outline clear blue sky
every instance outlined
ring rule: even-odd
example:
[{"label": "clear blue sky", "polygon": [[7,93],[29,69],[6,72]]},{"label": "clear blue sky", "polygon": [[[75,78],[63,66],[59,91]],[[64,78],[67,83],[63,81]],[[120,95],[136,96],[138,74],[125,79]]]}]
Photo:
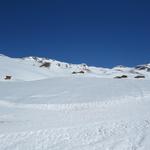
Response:
[{"label": "clear blue sky", "polygon": [[109,67],[121,64],[123,65],[132,66],[138,64],[150,62],[150,0],[0,0],[0,52],[9,56],[15,57],[19,57],[31,55],[42,56],[69,62],[74,63],[79,63],[83,62],[91,65]]}]

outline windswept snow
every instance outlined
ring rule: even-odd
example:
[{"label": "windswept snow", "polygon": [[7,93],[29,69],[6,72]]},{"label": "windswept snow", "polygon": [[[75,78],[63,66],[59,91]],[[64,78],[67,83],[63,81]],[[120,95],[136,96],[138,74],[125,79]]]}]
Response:
[{"label": "windswept snow", "polygon": [[[50,60],[34,57],[30,57],[22,59],[16,58],[11,58],[0,55],[0,75],[1,79],[0,84],[0,150],[150,150],[150,85],[148,65],[143,65],[147,68],[131,68],[119,66],[112,69],[89,67],[84,64],[80,65],[76,65],[58,62],[59,61]],[[40,67],[42,61],[51,62],[50,68],[46,68]],[[124,74],[128,75],[128,79],[113,79],[114,76]],[[72,71],[88,70],[90,70],[83,74],[72,74]],[[135,74],[144,74],[145,79],[134,79]],[[5,81],[4,78],[7,74],[13,76],[12,80]]]}]

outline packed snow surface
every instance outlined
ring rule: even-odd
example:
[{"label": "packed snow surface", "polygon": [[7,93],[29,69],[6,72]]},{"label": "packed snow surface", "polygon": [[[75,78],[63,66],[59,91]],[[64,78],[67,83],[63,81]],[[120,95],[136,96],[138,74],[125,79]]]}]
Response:
[{"label": "packed snow surface", "polygon": [[[150,82],[149,78],[150,74],[149,69],[149,65],[141,65],[136,68],[131,68],[119,66],[111,69],[103,68],[89,67],[84,64],[78,65],[63,63],[58,61],[32,57],[22,59],[16,58],[11,58],[4,56],[0,56],[0,150],[150,150]],[[128,78],[113,78],[122,75],[126,75]],[[5,76],[11,76],[11,80],[4,80]],[[50,62],[50,65],[43,67],[44,62]],[[143,77],[139,79],[133,77],[138,75]],[[84,70],[84,73],[77,73]],[[75,75],[71,73],[75,71]]]}]

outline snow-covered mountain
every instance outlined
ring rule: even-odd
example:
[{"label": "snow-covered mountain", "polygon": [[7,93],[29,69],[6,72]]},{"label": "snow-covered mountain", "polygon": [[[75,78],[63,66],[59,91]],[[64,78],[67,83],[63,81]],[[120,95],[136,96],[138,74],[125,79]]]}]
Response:
[{"label": "snow-covered mountain", "polygon": [[141,65],[131,68],[129,67],[119,66],[112,68],[92,67],[85,64],[70,64],[49,59],[36,57],[16,58],[11,58],[0,54],[0,150],[149,150],[150,148],[150,75],[150,64]]},{"label": "snow-covered mountain", "polygon": [[27,81],[34,80],[47,79],[51,77],[74,76],[84,76],[95,77],[112,78],[126,76],[126,78],[134,78],[138,77],[150,79],[150,64],[135,66],[137,67],[131,68],[122,66],[118,66],[111,69],[106,68],[98,67],[87,66],[86,64],[71,64],[54,60],[45,58],[35,57],[16,58],[12,58],[2,55],[0,55],[0,69],[1,67],[0,74],[0,80],[5,80],[3,79],[7,76],[11,76],[13,81],[14,80],[20,80]]}]

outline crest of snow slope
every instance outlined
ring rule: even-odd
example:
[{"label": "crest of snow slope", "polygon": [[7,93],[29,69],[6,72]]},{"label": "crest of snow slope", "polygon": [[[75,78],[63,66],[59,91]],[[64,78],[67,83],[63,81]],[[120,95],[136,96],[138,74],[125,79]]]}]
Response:
[{"label": "crest of snow slope", "polygon": [[22,60],[23,59],[11,58],[4,56],[0,56],[0,79],[3,80],[6,75],[12,76],[13,80],[34,80],[43,79],[49,76],[48,72],[37,67],[35,67],[31,64]]},{"label": "crest of snow slope", "polygon": [[[150,66],[148,65],[142,65],[146,68],[142,67],[132,68],[119,66],[111,69],[96,67],[87,66],[86,64],[80,64],[78,65],[74,64],[70,64],[50,59],[43,58],[37,57],[14,58],[12,58],[2,55],[0,55],[0,69],[1,67],[0,74],[0,80],[4,80],[5,76],[12,76],[12,80],[18,80],[27,81],[45,79],[52,77],[67,76],[83,76],[109,78],[113,78],[116,76],[127,75],[129,79],[130,78],[133,78],[138,75],[143,75],[147,78],[149,78],[149,74]],[[49,63],[49,66],[44,67],[44,63]],[[85,73],[80,73],[78,72],[82,71]],[[76,74],[74,75],[71,73],[75,72]]]},{"label": "crest of snow slope", "polygon": [[[72,71],[78,71],[82,69],[84,67],[81,65],[70,65],[70,64],[57,61],[43,58],[33,57],[29,57],[21,59],[22,58],[12,58],[2,55],[0,57],[0,69],[1,67],[0,74],[0,80],[4,80],[5,76],[7,75],[12,76],[12,79],[15,80],[21,80],[25,81],[36,80],[45,79],[51,77],[59,76],[63,76],[72,75]],[[44,63],[46,62],[50,63],[50,66],[48,67],[41,67],[43,63]]]},{"label": "crest of snow slope", "polygon": [[[36,59],[32,57],[23,59],[14,59],[2,56],[0,59],[0,66],[2,69],[1,73],[14,73],[14,82],[8,82],[0,81],[0,150],[74,150],[149,150],[150,146],[149,142],[150,138],[150,86],[149,73],[147,69],[129,68],[120,66],[110,69],[91,67],[87,67],[92,71],[82,75],[72,75],[72,71],[77,71],[86,67],[82,65],[72,65],[66,68],[64,63],[56,61],[40,58]],[[37,61],[42,61],[40,60],[51,62],[52,64],[50,68],[38,67],[42,64]],[[127,74],[130,79],[114,79],[113,76]],[[138,74],[144,74],[147,78],[139,80],[132,78]],[[17,81],[19,80],[28,80],[28,82]],[[22,73],[26,73],[27,77]],[[59,62],[62,66],[58,65]]]}]

